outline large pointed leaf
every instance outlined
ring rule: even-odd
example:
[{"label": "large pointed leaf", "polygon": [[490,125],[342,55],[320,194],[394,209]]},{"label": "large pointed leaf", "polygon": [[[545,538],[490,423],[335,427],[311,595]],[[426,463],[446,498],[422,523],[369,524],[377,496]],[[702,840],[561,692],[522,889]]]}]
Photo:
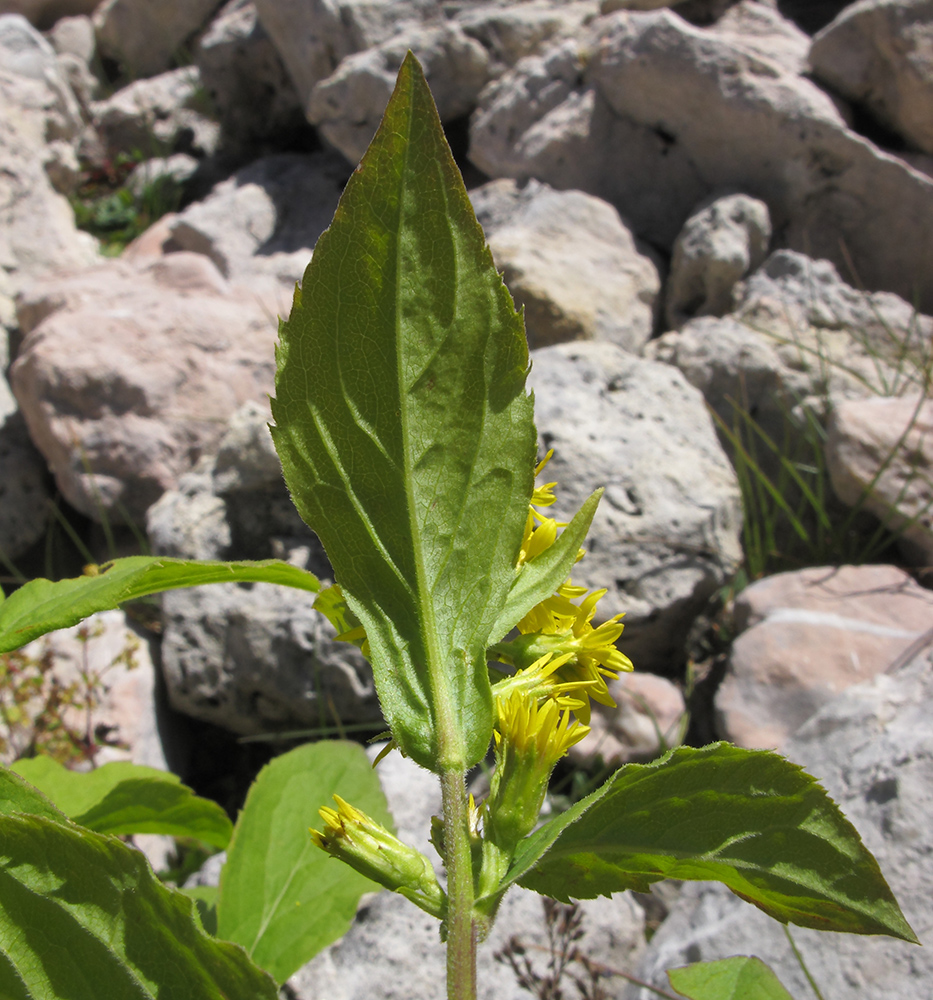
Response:
[{"label": "large pointed leaf", "polygon": [[349,928],[362,894],[380,887],[313,845],[308,827],[319,824],[318,809],[331,805],[334,792],[389,828],[392,823],[377,776],[359,744],[331,741],[304,745],[275,759],[259,773],[238,820],[223,871],[217,909],[218,935],[243,945],[252,958],[281,982]]},{"label": "large pointed leaf", "polygon": [[196,838],[222,849],[226,847],[232,833],[232,824],[221,807],[212,801],[198,797],[172,773],[127,762],[112,762],[89,772],[72,772],[48,756],[17,761],[13,769],[38,788],[66,815],[81,825],[100,833],[123,834],[147,833]]},{"label": "large pointed leaf", "polygon": [[277,1000],[275,985],[236,945],[211,938],[202,928],[189,899],[159,882],[142,854],[114,838],[34,815],[0,815],[0,996],[36,1000],[194,1000]]},{"label": "large pointed leaf", "polygon": [[44,579],[35,579],[25,584],[0,603],[0,653],[13,650],[53,630],[70,627],[96,612],[115,608],[123,603],[166,590],[224,582],[266,582],[317,592],[321,586],[312,574],[279,560],[252,562],[202,562],[151,556],[134,556],[115,560],[101,567],[99,573],[55,582]]},{"label": "large pointed leaf", "polygon": [[320,238],[287,322],[281,326],[273,435],[290,491],[302,516],[322,539],[350,608],[365,626],[382,706],[401,749],[432,771],[474,763],[486,753],[492,729],[491,696],[484,653],[513,578],[533,483],[535,440],[531,398],[524,392],[528,360],[522,322],[496,270],[446,141],[421,68],[409,53],[377,135],[345,191],[330,229]]},{"label": "large pointed leaf", "polygon": [[793,1000],[776,975],[766,964],[756,957],[736,956],[711,962],[701,962],[685,967],[668,970],[668,976],[673,988],[689,1000]]},{"label": "large pointed leaf", "polygon": [[0,767],[0,815],[10,815],[18,813],[28,813],[67,824],[68,818],[30,783],[14,772],[6,768]]},{"label": "large pointed leaf", "polygon": [[699,749],[680,747],[653,764],[623,766],[606,784],[521,843],[506,880],[559,899],[595,897],[628,888],[644,891],[652,882],[665,878],[719,881],[778,920],[826,930],[889,935],[916,941],[873,856],[865,849],[858,834],[821,786],[798,766],[771,752],[746,750],[722,743]]}]

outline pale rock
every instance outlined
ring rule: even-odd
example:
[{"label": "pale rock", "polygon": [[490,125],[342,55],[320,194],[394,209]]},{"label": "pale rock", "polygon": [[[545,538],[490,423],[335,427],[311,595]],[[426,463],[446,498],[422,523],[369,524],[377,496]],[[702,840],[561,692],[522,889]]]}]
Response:
[{"label": "pale rock", "polygon": [[778,63],[788,72],[802,75],[807,71],[811,38],[779,11],[775,0],[767,3],[756,0],[741,0],[728,9],[715,24],[716,33],[746,50]]},{"label": "pale rock", "polygon": [[929,566],[933,561],[933,403],[926,396],[913,395],[842,402],[832,411],[826,443],[826,461],[833,489],[837,497],[849,506],[860,505],[879,519],[892,531],[901,534],[900,548],[914,565]]},{"label": "pale rock", "polygon": [[257,144],[279,142],[284,135],[291,144],[303,135],[308,143],[312,131],[305,118],[303,106],[279,54],[259,19],[255,4],[249,0],[230,0],[217,15],[197,43],[193,58],[200,71],[201,83],[209,95],[221,125],[223,148],[254,150]]},{"label": "pale rock", "polygon": [[86,15],[65,16],[55,22],[47,38],[58,56],[66,54],[75,56],[87,67],[96,55],[96,39],[92,19]]},{"label": "pale rock", "polygon": [[[883,674],[848,689],[828,703],[785,743],[784,754],[817,778],[860,834],[867,848],[872,852],[914,932],[925,945],[933,938],[933,871],[929,862],[933,844],[933,665],[928,645],[910,664],[892,674]],[[711,961],[738,954],[754,954],[770,965],[793,997],[810,996],[810,987],[780,924],[717,884],[688,883],[667,919],[653,937],[644,959],[634,973],[653,985],[669,989],[666,969],[697,961]],[[814,980],[826,998],[884,997],[888,1000],[918,1000],[933,981],[933,953],[929,948],[882,936],[831,934],[794,926],[792,935]],[[624,1000],[654,1000],[656,994],[633,984],[626,992]]]},{"label": "pale rock", "polygon": [[626,612],[626,627],[619,644],[638,669],[671,675],[681,660],[687,631],[712,594],[730,577],[741,560],[739,537],[741,522],[739,495],[734,473],[719,444],[700,394],[672,367],[634,357],[613,344],[579,342],[535,350],[528,385],[535,391],[536,423],[543,450],[555,449],[546,477],[558,483],[553,517],[568,521],[595,488],[606,488],[585,544],[587,555],[573,570],[574,583],[609,590],[596,609],[599,621]]},{"label": "pale rock", "polygon": [[259,159],[216,186],[204,200],[194,203],[173,219],[169,226],[173,246],[207,255],[225,276],[238,278],[280,255],[301,254],[303,262],[299,277],[319,236],[330,223],[347,177],[347,166],[337,154],[319,152],[312,154],[279,154]]},{"label": "pale rock", "polygon": [[688,321],[680,331],[666,333],[646,347],[646,357],[676,365],[729,427],[734,423],[733,401],[746,410],[775,442],[783,440],[787,414],[805,409],[823,422],[830,408],[845,399],[863,399],[872,395],[911,392],[923,382],[922,368],[910,359],[924,356],[933,337],[933,321],[891,293],[863,293],[844,283],[828,260],[814,261],[794,251],[775,251],[758,271],[734,288],[734,312],[720,319],[705,317]]},{"label": "pale rock", "polygon": [[423,67],[442,121],[448,121],[463,116],[474,108],[479,94],[489,77],[487,52],[479,42],[471,38],[455,23],[448,22],[440,25],[411,25],[381,44],[344,58],[330,76],[315,85],[308,100],[307,116],[327,141],[354,164],[361,159],[381,120],[394,86],[399,67],[410,49]]},{"label": "pale rock", "polygon": [[64,496],[88,516],[142,522],[146,509],[217,443],[231,414],[247,400],[260,400],[273,388],[275,318],[252,292],[231,288],[205,256],[179,252],[139,265],[119,260],[36,284],[20,301],[19,319],[26,336],[10,379],[37,447],[43,453]]},{"label": "pale rock", "polygon": [[456,15],[457,22],[468,35],[481,43],[488,53],[490,77],[495,77],[524,57],[535,54],[552,42],[565,37],[573,37],[599,13],[599,5],[593,0],[572,0],[565,2],[550,0],[528,0],[519,4],[493,4],[465,5]]},{"label": "pale rock", "polygon": [[406,22],[423,20],[440,15],[440,5],[434,0],[255,0],[260,22],[274,43],[289,73],[302,106],[306,106],[315,85],[332,74],[345,56],[377,46],[386,41]]},{"label": "pale rock", "polygon": [[186,66],[151,78],[138,80],[121,89],[105,100],[92,103],[90,109],[94,125],[107,149],[112,153],[125,152],[156,156],[171,151],[192,151],[209,154],[215,150],[219,137],[219,127],[201,113],[200,75],[196,66]]},{"label": "pale rock", "polygon": [[159,157],[143,161],[136,166],[126,178],[124,186],[138,198],[142,197],[148,189],[164,184],[169,186],[182,185],[193,177],[198,168],[198,160],[182,152],[166,157]]},{"label": "pale rock", "polygon": [[[396,893],[384,892],[364,897],[350,931],[288,979],[288,988],[298,1000],[368,1000],[376,996],[389,1000],[437,996],[445,979],[445,949],[439,939],[438,922]],[[497,962],[494,956],[514,937],[524,944],[533,965],[544,973],[549,955],[547,935],[540,896],[516,887],[506,895],[488,939],[478,947],[478,1000],[525,1000],[529,994],[519,986],[507,965]],[[639,959],[644,949],[644,913],[629,892],[582,902],[584,937],[576,944],[591,960],[616,968],[628,968]],[[428,854],[437,868],[440,861],[428,840],[431,816],[443,812],[438,778],[393,753],[376,767],[401,839]],[[607,1000],[621,1000],[623,981],[616,976],[599,980]]]},{"label": "pale rock", "polygon": [[55,51],[46,39],[20,14],[4,14],[0,15],[0,70],[22,77],[43,81],[47,73],[55,74],[56,60]]},{"label": "pale rock", "polygon": [[590,734],[570,749],[569,756],[575,764],[585,766],[598,754],[607,767],[617,767],[629,761],[651,760],[670,747],[679,743],[686,712],[684,697],[679,688],[668,679],[652,674],[637,671],[621,674],[618,680],[608,682],[609,693],[616,703],[615,708],[591,702]]},{"label": "pale rock", "polygon": [[717,719],[723,737],[748,748],[783,748],[789,736],[840,692],[888,670],[905,651],[933,628],[933,593],[918,586],[904,571],[892,566],[865,566],[819,567],[779,574],[753,583],[736,597],[734,613],[738,635],[731,649],[727,674],[715,696]]},{"label": "pale rock", "polygon": [[[90,111],[91,103],[98,95],[100,88],[100,82],[82,58],[69,52],[58,54],[56,59],[60,76],[65,80],[73,93],[83,117],[89,122],[91,116]],[[89,125],[86,126],[87,138],[78,143],[78,149],[83,152],[82,146],[88,148],[99,144]]]},{"label": "pale rock", "polygon": [[169,769],[160,734],[160,725],[165,723],[165,708],[158,693],[158,678],[148,641],[130,623],[122,610],[101,612],[70,628],[53,632],[24,646],[22,652],[25,656],[38,659],[49,653],[53,662],[51,676],[64,688],[75,683],[84,697],[88,681],[93,682],[95,704],[88,716],[82,711],[66,709],[63,716],[66,723],[83,736],[90,734],[102,746],[93,759],[98,764],[121,760],[165,770]]},{"label": "pale rock", "polygon": [[46,149],[45,157],[42,164],[46,174],[55,191],[67,195],[72,193],[79,184],[81,168],[73,146],[64,140],[58,139],[49,143]]},{"label": "pale rock", "polygon": [[170,69],[173,61],[195,33],[204,26],[217,6],[217,0],[160,0],[154,3],[149,0],[103,0],[95,10],[93,16],[98,48],[102,56],[116,60],[121,65],[124,75],[134,78],[154,76]]},{"label": "pale rock", "polygon": [[517,306],[522,306],[529,346],[535,348],[572,340],[607,340],[635,353],[652,337],[661,282],[653,259],[640,248],[614,208],[604,201],[577,191],[557,191],[531,180],[520,188],[511,180],[494,181],[470,192],[474,207],[485,230],[497,269],[501,272]]},{"label": "pale rock", "polygon": [[741,193],[712,198],[700,205],[688,219],[675,242],[666,294],[666,320],[671,327],[678,328],[695,316],[723,316],[731,308],[733,288],[749,271],[757,269],[766,257],[771,234],[770,217],[765,203]]},{"label": "pale rock", "polygon": [[472,123],[470,158],[491,176],[534,177],[560,188],[576,188],[612,201],[639,236],[658,246],[671,246],[691,208],[717,190],[739,189],[768,203],[775,232],[783,244],[855,269],[867,287],[891,290],[927,309],[933,304],[933,294],[922,262],[933,257],[933,181],[850,130],[834,100],[810,82],[715,26],[705,29],[693,27],[668,9],[641,13],[618,12],[594,21],[590,38],[556,46],[539,57],[523,60],[485,90]]},{"label": "pale rock", "polygon": [[933,154],[933,2],[929,0],[862,0],[848,6],[813,38],[809,59],[814,77],[854,103],[862,104],[883,124],[923,151]]}]

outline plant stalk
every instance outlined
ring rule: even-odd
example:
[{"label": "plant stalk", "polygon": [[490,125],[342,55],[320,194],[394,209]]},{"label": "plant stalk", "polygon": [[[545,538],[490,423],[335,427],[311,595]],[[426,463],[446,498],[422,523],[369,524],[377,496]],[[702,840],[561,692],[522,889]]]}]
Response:
[{"label": "plant stalk", "polygon": [[445,770],[441,775],[444,821],[444,837],[448,881],[447,950],[447,1000],[476,1000],[476,957],[477,935],[473,917],[474,891],[468,820],[465,774],[460,770]]}]

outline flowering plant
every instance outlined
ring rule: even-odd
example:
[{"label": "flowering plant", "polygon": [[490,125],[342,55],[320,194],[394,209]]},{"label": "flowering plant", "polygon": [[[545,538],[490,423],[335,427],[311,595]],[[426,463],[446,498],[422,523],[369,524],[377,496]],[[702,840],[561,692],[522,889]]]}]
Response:
[{"label": "flowering plant", "polygon": [[[571,573],[600,497],[595,493],[564,526],[546,515],[556,484],[536,485],[534,404],[524,385],[529,363],[521,318],[497,272],[444,137],[422,70],[409,53],[377,135],[340,201],[332,226],[321,238],[280,333],[272,432],[294,503],[328,550],[338,584],[323,591],[311,575],[280,563],[194,563],[146,557],[117,561],[95,576],[56,583],[34,580],[0,604],[0,651],[135,596],[172,587],[235,579],[282,583],[318,593],[315,604],[370,659],[393,747],[439,777],[444,805],[431,837],[447,872],[444,886],[428,857],[400,841],[358,768],[329,806],[317,798],[323,827],[307,836],[308,785],[329,759],[319,744],[280,759],[252,791],[233,835],[215,825],[215,842],[231,843],[215,913],[218,936],[236,942],[281,982],[327,940],[307,931],[338,895],[351,914],[356,896],[339,891],[329,854],[348,864],[347,872],[399,892],[439,920],[448,951],[449,1000],[476,998],[476,947],[488,932],[504,894],[515,884],[564,900],[647,887],[661,878],[717,880],[784,923],[915,940],[874,859],[815,780],[778,755],[722,745],[677,748],[653,764],[624,766],[590,796],[538,827],[549,775],[559,758],[586,733],[591,701],[612,704],[606,681],[632,665],[616,647],[623,625],[616,617],[595,626],[600,595],[572,585]],[[56,985],[62,954],[24,932],[45,912],[53,914],[64,942],[95,940],[89,954],[149,996],[160,995],[163,978],[187,970],[186,996],[275,996],[274,987],[241,952],[211,938],[170,890],[157,890],[101,824],[106,796],[91,810],[67,812],[8,772],[0,775],[0,994],[15,996],[84,996]],[[489,797],[478,806],[468,794],[464,778],[493,745],[496,764]],[[272,824],[295,844],[293,865],[283,874],[272,855]],[[73,872],[117,872],[103,896]],[[72,853],[50,874],[46,856],[59,849]],[[16,895],[31,902],[19,916],[2,901]],[[176,939],[198,962],[173,962]],[[30,777],[62,806],[50,783],[34,772]],[[138,909],[127,922],[125,901],[131,897]],[[68,907],[55,893],[68,884]]]}]

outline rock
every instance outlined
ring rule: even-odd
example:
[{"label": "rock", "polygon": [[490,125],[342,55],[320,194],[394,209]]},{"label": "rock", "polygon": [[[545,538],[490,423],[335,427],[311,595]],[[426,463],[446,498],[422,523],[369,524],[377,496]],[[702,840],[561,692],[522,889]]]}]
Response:
[{"label": "rock", "polygon": [[640,248],[612,205],[577,191],[559,192],[532,180],[520,188],[512,181],[501,179],[474,190],[470,198],[484,227],[494,259],[518,306],[523,307],[529,346],[535,348],[572,340],[607,340],[637,354],[653,333],[660,279],[654,262]]},{"label": "rock", "polygon": [[926,566],[933,562],[933,490],[931,486],[932,451],[930,433],[933,428],[933,403],[924,396],[906,396],[899,398],[876,398],[858,402],[842,402],[831,414],[826,445],[826,459],[833,489],[837,497],[849,506],[860,505],[873,514],[895,533],[901,533],[901,548],[915,565]]},{"label": "rock", "polygon": [[48,144],[42,165],[51,184],[55,191],[67,195],[72,193],[78,186],[80,179],[80,165],[76,154],[72,145],[64,140],[55,140]]},{"label": "rock", "polygon": [[90,15],[101,0],[4,0],[2,7],[3,13],[11,13],[24,16],[39,30],[49,30],[60,18],[71,16]]},{"label": "rock", "polygon": [[671,675],[682,659],[685,638],[692,621],[741,560],[738,536],[741,520],[738,489],[733,472],[717,440],[701,397],[674,368],[631,356],[612,343],[574,343],[535,350],[528,384],[535,390],[537,427],[543,448],[556,451],[547,469],[547,478],[558,482],[555,516],[567,521],[596,487],[606,488],[585,545],[587,556],[574,569],[573,582],[609,590],[597,609],[600,620],[626,611],[626,629],[619,644],[638,669]]},{"label": "rock", "polygon": [[143,197],[147,190],[157,186],[165,185],[168,189],[182,185],[194,175],[198,168],[198,160],[182,152],[168,157],[146,160],[138,164],[127,177],[124,186],[138,198]]},{"label": "rock", "polygon": [[658,246],[669,247],[693,206],[720,189],[738,189],[769,204],[776,237],[782,244],[854,269],[867,287],[891,290],[927,309],[933,307],[933,294],[920,261],[933,257],[933,181],[853,132],[832,99],[810,82],[759,54],[763,38],[755,36],[755,48],[740,43],[732,33],[696,28],[667,10],[638,13],[618,12],[594,21],[590,39],[558,45],[539,57],[523,61],[484,92],[471,126],[471,160],[490,176],[533,177],[561,188],[576,188],[613,202],[638,236]]},{"label": "rock", "polygon": [[798,252],[777,250],[748,280],[736,286],[734,312],[722,319],[702,318],[689,321],[680,331],[667,333],[646,347],[646,356],[676,365],[730,427],[734,419],[733,401],[740,404],[775,442],[783,441],[788,414],[805,408],[823,422],[830,408],[846,399],[863,399],[874,394],[905,393],[921,387],[924,367],[911,358],[922,358],[933,335],[933,321],[891,293],[862,293],[843,282],[829,261],[813,261]]},{"label": "rock", "polygon": [[355,645],[334,641],[335,631],[312,606],[312,595],[289,588],[263,584],[250,585],[222,584],[166,593],[162,600],[163,635],[162,664],[171,703],[176,710],[243,735],[367,722],[378,724],[382,717],[369,666]]},{"label": "rock", "polygon": [[[80,112],[67,84],[58,73],[54,55],[46,73],[40,79],[19,75],[0,69],[0,268],[4,273],[4,294],[12,294],[27,280],[62,267],[78,267],[97,260],[97,243],[90,235],[76,231],[73,213],[66,199],[54,189],[44,164],[53,160],[55,152],[50,152],[49,142],[72,139],[81,128]],[[12,18],[4,17],[0,21],[8,24]],[[21,36],[28,41],[30,37],[23,31]]]},{"label": "rock", "polygon": [[685,721],[686,705],[680,689],[669,680],[652,674],[637,671],[623,674],[617,680],[608,682],[610,694],[618,706],[614,708],[591,703],[590,734],[569,750],[570,759],[577,765],[586,767],[597,754],[607,767],[615,768],[629,761],[650,760],[681,741],[680,727]]},{"label": "rock", "polygon": [[169,228],[174,247],[206,254],[225,276],[237,278],[253,272],[274,255],[301,253],[303,262],[296,276],[300,278],[318,238],[331,221],[347,177],[347,169],[341,158],[333,154],[319,152],[310,155],[281,154],[259,159],[216,186],[204,200],[191,205],[170,223]]},{"label": "rock", "polygon": [[3,13],[0,17],[0,69],[14,75],[31,79],[42,80],[46,73],[55,73],[56,69],[55,51],[49,43],[22,15]]},{"label": "rock", "polygon": [[[933,848],[933,666],[928,646],[907,667],[854,686],[832,700],[785,744],[784,754],[816,776],[853,824],[877,860],[906,917],[920,940],[929,943],[933,934],[933,911],[929,906],[933,885],[929,856]],[[791,950],[782,926],[719,885],[688,883],[670,915],[652,939],[637,975],[650,983],[669,988],[664,970],[691,962],[714,960],[736,954],[755,954],[770,965],[794,997],[808,996],[809,986]],[[794,927],[793,938],[824,997],[882,996],[891,1000],[916,1000],[933,980],[933,958],[928,949],[889,938],[826,933]],[[653,1000],[655,994],[632,985],[626,993],[627,1000]]]},{"label": "rock", "polygon": [[30,440],[21,414],[15,410],[15,401],[9,391],[5,378],[0,375],[0,467],[3,471],[0,481],[0,554],[7,560],[15,560],[43,537],[47,529],[51,500],[49,477],[44,461]]},{"label": "rock", "polygon": [[120,64],[124,75],[133,78],[154,76],[170,69],[179,52],[193,35],[204,25],[217,6],[216,0],[161,0],[157,3],[151,3],[146,0],[103,0],[95,10],[93,18],[99,50],[102,56],[115,60]]},{"label": "rock", "polygon": [[716,33],[743,48],[771,61],[778,62],[787,72],[803,75],[809,67],[808,59],[811,42],[810,37],[787,18],[783,11],[779,11],[776,2],[760,2],[756,0],[741,0],[726,11],[715,23]]},{"label": "rock", "polygon": [[63,17],[58,20],[49,32],[48,39],[56,53],[60,56],[66,54],[75,56],[87,67],[96,55],[96,38],[92,20],[85,15]]},{"label": "rock", "polygon": [[87,683],[93,682],[92,707],[89,713],[72,707],[64,710],[63,719],[81,738],[89,735],[101,747],[93,756],[97,766],[115,760],[124,760],[164,770],[169,769],[160,736],[160,724],[165,722],[165,707],[157,693],[157,676],[148,642],[129,622],[123,611],[111,610],[94,615],[79,625],[52,633],[23,647],[20,655],[37,660],[49,655],[53,661],[50,676],[63,690],[74,684],[79,701],[87,702]]},{"label": "rock", "polygon": [[[436,996],[445,978],[445,950],[439,941],[438,922],[395,893],[384,892],[365,897],[348,934],[322,952],[289,979],[288,986],[298,1000],[312,1000],[323,995],[338,1000],[367,1000],[375,996],[389,1000]],[[478,997],[483,1000],[519,1000],[527,996],[507,966],[497,963],[494,957],[514,936],[526,945],[531,963],[543,973],[550,953],[540,896],[517,887],[506,895],[489,938],[478,947]],[[584,935],[578,946],[590,959],[617,968],[628,968],[640,955],[644,946],[644,913],[628,892],[581,903]],[[393,752],[377,767],[400,837],[429,854],[439,867],[439,859],[427,840],[431,815],[440,815],[441,807],[438,779]],[[601,979],[607,1000],[621,997],[621,979]]]},{"label": "rock", "polygon": [[10,378],[35,444],[44,455],[63,494],[73,506],[92,517],[141,523],[149,506],[216,445],[231,414],[247,400],[261,400],[273,387],[275,319],[253,293],[230,287],[205,256],[177,252],[140,266],[119,260],[36,284],[19,301],[19,320],[26,337]]},{"label": "rock", "polygon": [[201,83],[209,95],[221,125],[223,147],[237,152],[249,150],[254,156],[257,146],[281,147],[284,141],[293,149],[299,143],[311,144],[313,133],[305,117],[303,106],[275,46],[259,20],[255,5],[251,0],[229,0],[199,40],[194,53],[194,60],[200,72]]},{"label": "rock", "polygon": [[666,296],[666,320],[671,327],[678,328],[691,317],[709,315],[722,316],[731,308],[733,287],[751,270],[757,269],[765,260],[771,235],[770,217],[765,203],[741,194],[736,194],[707,200],[688,219],[675,242]]},{"label": "rock", "polygon": [[928,0],[863,0],[848,6],[814,37],[810,51],[810,64],[814,77],[854,103],[864,105],[878,121],[906,139],[908,143],[928,153],[933,152],[933,3]]},{"label": "rock", "polygon": [[886,671],[907,648],[933,627],[933,593],[918,586],[906,573],[892,566],[844,566],[837,569],[818,567],[776,575],[756,582],[741,592],[735,601],[735,623],[739,634],[732,647],[727,674],[716,695],[717,718],[722,736],[744,747],[782,749],[790,735],[841,691]]},{"label": "rock", "polygon": [[376,131],[395,84],[398,70],[409,49],[417,56],[424,70],[442,121],[449,121],[470,112],[489,76],[487,53],[481,44],[468,36],[456,24],[447,23],[437,26],[413,25],[377,46],[345,57],[331,75],[314,86],[307,104],[308,119],[317,127],[324,138],[354,164],[359,161]]},{"label": "rock", "polygon": [[406,22],[440,14],[440,6],[433,0],[255,0],[260,22],[274,43],[290,75],[302,106],[306,106],[315,85],[333,73],[342,59],[353,53],[374,47],[389,39]]},{"label": "rock", "polygon": [[598,4],[593,0],[572,0],[556,3],[552,0],[529,0],[520,4],[466,6],[456,13],[457,22],[464,32],[481,43],[489,55],[489,70],[491,77],[497,77],[520,59],[538,52],[550,42],[579,33],[599,12]]},{"label": "rock", "polygon": [[92,103],[91,110],[94,125],[104,144],[112,155],[122,152],[147,156],[158,156],[173,151],[209,154],[216,148],[220,128],[199,111],[202,101],[199,72],[196,66],[187,66],[152,78],[139,80],[118,91],[106,100]]}]

